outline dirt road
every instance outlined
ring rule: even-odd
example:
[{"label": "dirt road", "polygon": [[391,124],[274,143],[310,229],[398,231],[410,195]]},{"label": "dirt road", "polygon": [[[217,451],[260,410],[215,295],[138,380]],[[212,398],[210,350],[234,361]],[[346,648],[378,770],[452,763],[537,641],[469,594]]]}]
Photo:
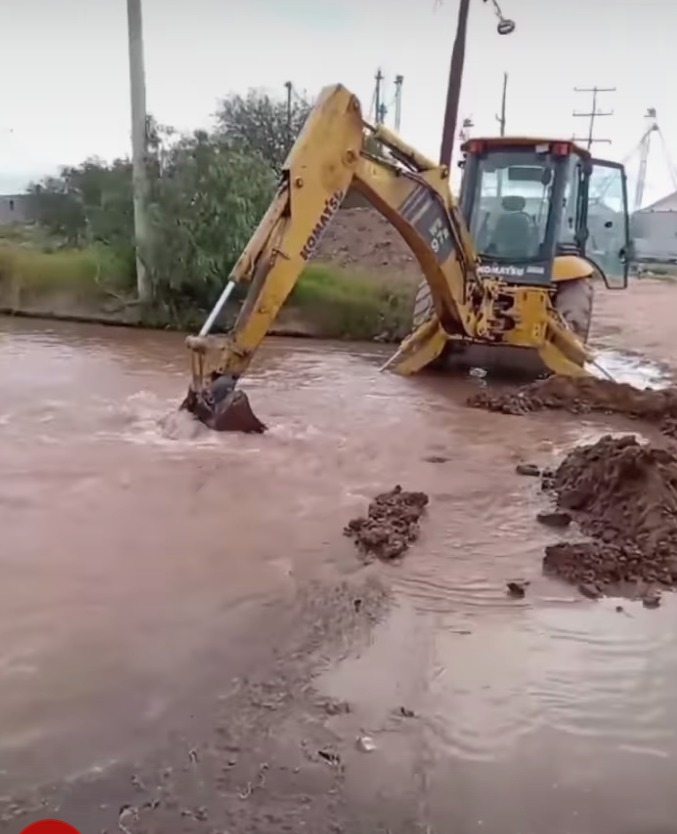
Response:
[{"label": "dirt road", "polygon": [[[480,383],[474,379],[402,379],[377,372],[386,350],[279,341],[265,347],[248,387],[254,407],[273,428],[266,437],[218,438],[166,417],[185,387],[185,360],[179,336],[5,321],[0,351],[3,403],[0,412],[0,517],[4,536],[0,556],[0,828],[13,834],[36,817],[60,816],[88,832],[154,832],[345,831],[616,834],[669,831],[676,811],[670,761],[677,753],[677,621],[671,596],[654,612],[631,603],[585,600],[573,589],[541,574],[543,547],[560,536],[533,521],[546,501],[535,482],[513,472],[519,461],[551,462],[574,443],[628,425],[608,418],[542,414],[514,417],[469,410],[464,402]],[[677,289],[670,283],[640,281],[629,294],[600,294],[595,340],[606,349],[605,363],[648,378],[676,363],[671,311]],[[398,483],[431,495],[423,533],[400,567],[362,564],[342,528],[377,493]],[[656,365],[637,369],[611,351],[620,347],[648,356]],[[531,580],[525,599],[507,597],[506,582]]]}]

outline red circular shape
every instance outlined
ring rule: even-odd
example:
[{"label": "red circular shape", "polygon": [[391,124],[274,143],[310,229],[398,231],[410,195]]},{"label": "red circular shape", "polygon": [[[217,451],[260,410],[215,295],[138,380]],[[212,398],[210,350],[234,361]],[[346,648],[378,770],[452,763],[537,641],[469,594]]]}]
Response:
[{"label": "red circular shape", "polygon": [[21,834],[80,834],[76,828],[65,822],[54,819],[44,819],[33,823],[29,825],[21,831]]}]

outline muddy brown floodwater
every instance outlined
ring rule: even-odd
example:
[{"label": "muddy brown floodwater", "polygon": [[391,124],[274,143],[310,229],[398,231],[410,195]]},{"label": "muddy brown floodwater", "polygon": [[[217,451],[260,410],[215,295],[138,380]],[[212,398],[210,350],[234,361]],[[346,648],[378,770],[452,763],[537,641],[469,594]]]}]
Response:
[{"label": "muddy brown floodwater", "polygon": [[[669,593],[658,610],[645,610],[640,601],[590,600],[540,570],[545,546],[570,535],[537,524],[535,514],[549,505],[536,480],[514,474],[519,461],[551,466],[574,443],[629,428],[619,418],[551,413],[515,417],[468,409],[465,401],[483,382],[474,378],[400,378],[377,371],[387,349],[275,340],[263,348],[246,387],[257,414],[272,427],[266,436],[223,437],[169,416],[185,392],[187,363],[180,336],[4,319],[0,344],[0,523],[0,829],[14,834],[34,818],[59,815],[89,832],[139,832],[340,831],[517,834],[668,834],[677,813],[673,764],[677,751],[677,610]],[[607,365],[634,379],[659,380],[677,355],[670,318],[677,287],[645,280],[624,296],[601,296],[596,337]],[[342,528],[394,483],[430,496],[420,534],[399,565],[363,564]],[[530,582],[522,600],[506,595],[507,582]],[[646,355],[654,364],[629,359],[623,350]]]}]

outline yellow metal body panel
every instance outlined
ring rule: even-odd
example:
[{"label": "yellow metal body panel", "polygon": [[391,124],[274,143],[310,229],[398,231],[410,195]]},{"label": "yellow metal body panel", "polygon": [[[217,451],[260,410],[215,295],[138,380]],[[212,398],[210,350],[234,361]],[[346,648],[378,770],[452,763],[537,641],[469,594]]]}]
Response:
[{"label": "yellow metal body panel", "polygon": [[382,370],[396,370],[401,376],[411,375],[418,372],[435,361],[443,352],[449,341],[449,336],[442,328],[437,317],[433,316],[419,328],[402,342],[397,352],[385,363]]},{"label": "yellow metal body panel", "polygon": [[564,255],[555,257],[553,264],[553,268],[552,279],[556,283],[592,277],[596,269],[589,261],[582,257],[574,255]]}]

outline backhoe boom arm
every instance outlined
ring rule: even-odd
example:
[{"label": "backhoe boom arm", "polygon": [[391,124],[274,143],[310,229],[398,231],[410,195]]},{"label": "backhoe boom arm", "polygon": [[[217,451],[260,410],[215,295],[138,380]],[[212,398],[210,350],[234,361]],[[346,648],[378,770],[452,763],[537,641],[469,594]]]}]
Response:
[{"label": "backhoe boom arm", "polygon": [[[192,384],[185,406],[196,413],[206,404],[208,412],[216,400],[230,396],[285,302],[350,188],[358,190],[398,230],[417,260],[430,287],[435,312],[407,338],[387,365],[404,374],[414,373],[434,361],[451,341],[509,342],[515,346],[536,347],[549,367],[560,372],[578,374],[588,353],[552,308],[547,292],[533,287],[509,287],[497,277],[478,276],[478,259],[467,226],[450,192],[448,169],[429,160],[383,126],[373,128],[363,120],[358,99],[341,85],[325,87],[289,154],[276,196],[232,271],[230,283],[250,282],[250,289],[233,328],[224,340],[208,336],[208,331],[228,293],[228,286],[199,336],[187,338],[192,354]],[[369,133],[389,153],[385,158],[369,152],[364,140]]]},{"label": "backhoe boom arm", "polygon": [[[311,259],[324,232],[351,187],[362,193],[404,237],[431,286],[439,322],[447,334],[474,335],[473,318],[467,306],[467,275],[474,276],[475,260],[472,242],[450,194],[447,169],[428,160],[384,127],[371,128],[363,121],[358,99],[341,85],[324,89],[286,161],[282,181],[273,201],[234,268],[230,281],[252,283],[234,326],[211,365],[206,359],[215,343],[205,336],[189,337],[188,343],[193,352],[193,389],[198,390],[206,381],[223,374],[242,376],[295,285],[306,263]],[[374,139],[390,150],[393,161],[371,155],[364,150],[365,129],[372,131]],[[442,331],[431,342],[431,350],[440,352],[447,339]]]}]

